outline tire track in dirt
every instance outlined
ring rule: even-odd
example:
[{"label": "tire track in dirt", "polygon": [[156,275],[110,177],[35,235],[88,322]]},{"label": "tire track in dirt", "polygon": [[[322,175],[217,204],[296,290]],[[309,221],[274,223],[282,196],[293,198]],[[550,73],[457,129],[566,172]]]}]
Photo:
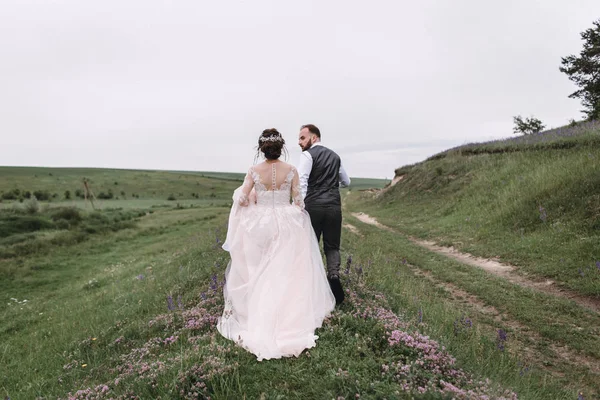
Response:
[{"label": "tire track in dirt", "polygon": [[516,273],[516,267],[493,260],[474,256],[470,254],[461,252],[452,247],[446,247],[440,246],[431,241],[427,241],[411,237],[382,224],[372,217],[364,213],[350,213],[361,222],[378,227],[380,229],[405,236],[414,243],[435,253],[440,254],[458,261],[462,263],[482,269],[490,273],[503,278],[512,283],[517,285],[539,291],[553,296],[560,297],[571,300],[583,307],[600,314],[600,299],[587,297],[557,286],[554,281],[550,280],[537,281],[526,278]]},{"label": "tire track in dirt", "polygon": [[438,280],[428,271],[422,270],[415,266],[407,264],[408,268],[417,276],[422,277],[446,292],[452,300],[458,303],[464,302],[477,313],[490,317],[498,323],[511,329],[514,333],[510,338],[510,342],[518,342],[518,346],[514,348],[509,347],[509,350],[529,361],[535,362],[535,364],[557,376],[562,374],[550,367],[555,356],[569,365],[586,367],[593,374],[600,377],[600,365],[595,358],[583,355],[567,346],[559,345],[553,342],[549,342],[548,349],[553,353],[552,355],[544,354],[534,347],[519,339],[526,336],[534,343],[541,343],[545,341],[537,332],[517,321],[512,319],[494,307],[487,304],[477,296],[467,292],[451,283]]}]

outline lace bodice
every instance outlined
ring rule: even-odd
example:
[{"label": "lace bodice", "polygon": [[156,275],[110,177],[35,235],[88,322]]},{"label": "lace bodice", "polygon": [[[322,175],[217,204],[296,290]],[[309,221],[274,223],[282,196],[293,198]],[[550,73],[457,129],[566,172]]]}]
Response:
[{"label": "lace bodice", "polygon": [[[240,204],[244,206],[253,201],[259,206],[268,207],[274,207],[289,206],[291,203],[290,199],[293,199],[293,203],[297,206],[304,208],[304,204],[300,190],[299,183],[299,177],[296,169],[291,165],[284,163],[272,163],[268,169],[265,165],[260,165],[260,172],[256,167],[251,167],[247,174],[242,187],[242,195],[240,199]],[[255,200],[252,195],[252,189],[254,188]],[[265,184],[266,180],[270,180],[269,184]],[[270,179],[264,179],[268,177],[268,174]]]}]

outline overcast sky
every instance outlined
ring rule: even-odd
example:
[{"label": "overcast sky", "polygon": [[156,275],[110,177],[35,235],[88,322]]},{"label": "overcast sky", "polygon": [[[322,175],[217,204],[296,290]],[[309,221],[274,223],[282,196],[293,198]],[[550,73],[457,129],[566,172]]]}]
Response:
[{"label": "overcast sky", "polygon": [[86,0],[0,0],[0,165],[107,167],[245,172],[253,160],[258,136],[264,128],[276,127],[288,142],[289,161],[296,164],[300,151],[296,143],[300,124],[313,123],[321,128],[324,143],[339,153],[350,176],[392,178],[395,167],[420,161],[447,148],[465,143],[512,136],[512,116],[536,116],[550,127],[566,124],[570,118],[581,118],[579,102],[567,97],[576,87],[558,70],[562,56],[579,53],[582,45],[580,33],[600,17],[600,0],[459,0],[393,1],[324,0],[320,1]]}]

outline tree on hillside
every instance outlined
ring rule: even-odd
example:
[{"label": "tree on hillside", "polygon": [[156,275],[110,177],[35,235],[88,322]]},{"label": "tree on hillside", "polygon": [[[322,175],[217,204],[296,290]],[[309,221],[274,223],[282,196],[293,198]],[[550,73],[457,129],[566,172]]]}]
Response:
[{"label": "tree on hillside", "polygon": [[560,71],[568,75],[568,78],[576,84],[580,89],[571,94],[570,98],[580,98],[584,107],[582,111],[586,116],[588,120],[594,120],[600,118],[600,19],[593,22],[594,27],[588,29],[581,33],[581,37],[584,41],[583,45],[583,49],[580,53],[579,57],[572,55],[562,58]]},{"label": "tree on hillside", "polygon": [[525,135],[538,133],[542,131],[545,127],[541,120],[534,117],[531,117],[523,119],[520,115],[512,118],[514,122],[513,133],[520,133]]}]

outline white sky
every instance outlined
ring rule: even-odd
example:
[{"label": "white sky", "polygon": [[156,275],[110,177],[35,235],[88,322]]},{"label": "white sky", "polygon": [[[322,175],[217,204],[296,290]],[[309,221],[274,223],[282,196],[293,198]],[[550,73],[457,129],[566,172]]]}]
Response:
[{"label": "white sky", "polygon": [[550,128],[581,117],[579,102],[566,97],[577,88],[558,70],[561,57],[580,53],[582,42],[579,34],[600,17],[600,0],[510,0],[498,1],[464,0],[387,1],[327,0],[318,1],[88,0],[0,0],[0,165],[104,167],[244,172],[253,161],[258,136],[264,128],[276,127],[286,138],[292,164],[298,160],[297,133],[301,124],[314,123],[321,128],[324,143],[339,153],[350,176],[392,178],[394,169],[463,143],[512,136],[512,116],[538,116]]}]

